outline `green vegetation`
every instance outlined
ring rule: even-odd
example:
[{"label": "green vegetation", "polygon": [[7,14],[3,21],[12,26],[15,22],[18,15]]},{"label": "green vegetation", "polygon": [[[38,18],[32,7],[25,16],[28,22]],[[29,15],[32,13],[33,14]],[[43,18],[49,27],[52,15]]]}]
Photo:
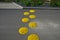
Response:
[{"label": "green vegetation", "polygon": [[[31,7],[36,6],[42,6],[46,5],[44,2],[47,0],[0,0],[0,2],[12,2],[13,1],[22,5],[27,6],[33,6]],[[55,7],[60,7],[60,0],[51,0],[50,4],[47,5],[49,5]]]},{"label": "green vegetation", "polygon": [[35,6],[42,5],[44,0],[21,0],[20,3],[26,6]]},{"label": "green vegetation", "polygon": [[0,2],[12,2],[14,0],[0,0]]},{"label": "green vegetation", "polygon": [[50,4],[50,6],[56,7],[60,7],[60,0],[52,0]]}]

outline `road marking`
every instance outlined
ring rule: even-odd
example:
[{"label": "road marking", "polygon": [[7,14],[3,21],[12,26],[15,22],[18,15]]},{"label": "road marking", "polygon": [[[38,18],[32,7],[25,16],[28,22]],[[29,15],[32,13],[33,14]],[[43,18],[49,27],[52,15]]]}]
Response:
[{"label": "road marking", "polygon": [[29,12],[24,12],[24,14],[25,16],[29,15]]},{"label": "road marking", "polygon": [[19,30],[19,34],[24,35],[28,33],[28,28],[26,27],[23,27],[19,28],[18,32]]},{"label": "road marking", "polygon": [[36,15],[29,15],[29,18],[34,19],[36,18]]},{"label": "road marking", "polygon": [[22,18],[22,22],[29,22],[29,18]]},{"label": "road marking", "polygon": [[34,13],[35,11],[36,10],[31,10],[28,12]]},{"label": "road marking", "polygon": [[39,36],[36,34],[31,34],[28,36],[28,40],[39,40]]},{"label": "road marking", "polygon": [[36,28],[37,27],[37,23],[35,22],[31,22],[28,24],[30,28]]}]

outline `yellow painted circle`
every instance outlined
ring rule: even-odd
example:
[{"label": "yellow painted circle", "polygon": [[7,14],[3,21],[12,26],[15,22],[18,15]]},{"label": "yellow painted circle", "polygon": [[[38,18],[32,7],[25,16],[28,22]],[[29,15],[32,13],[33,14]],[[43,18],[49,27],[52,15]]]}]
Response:
[{"label": "yellow painted circle", "polygon": [[24,12],[24,14],[25,16],[29,15],[29,12]]},{"label": "yellow painted circle", "polygon": [[31,34],[28,36],[28,40],[39,40],[39,36],[36,34]]},{"label": "yellow painted circle", "polygon": [[36,15],[29,15],[29,18],[34,19],[36,18]]},{"label": "yellow painted circle", "polygon": [[30,22],[29,25],[30,28],[36,28],[37,27],[37,23],[35,22]]},{"label": "yellow painted circle", "polygon": [[28,22],[30,20],[27,18],[22,18],[22,22]]},{"label": "yellow painted circle", "polygon": [[35,11],[36,10],[31,10],[28,12],[34,13]]},{"label": "yellow painted circle", "polygon": [[28,28],[26,27],[23,27],[19,28],[19,34],[20,34],[24,35],[28,33]]}]

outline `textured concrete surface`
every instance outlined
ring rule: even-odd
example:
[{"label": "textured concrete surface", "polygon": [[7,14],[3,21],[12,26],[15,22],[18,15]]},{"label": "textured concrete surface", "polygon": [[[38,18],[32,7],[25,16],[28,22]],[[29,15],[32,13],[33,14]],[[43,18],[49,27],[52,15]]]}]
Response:
[{"label": "textured concrete surface", "polygon": [[[28,27],[28,23],[22,23],[21,20],[23,17],[27,17],[28,16],[24,16],[23,13],[24,11],[28,11],[31,9],[23,9],[21,10],[0,10],[0,40],[27,40],[27,36],[32,33],[34,33],[38,34],[41,40],[60,40],[60,10],[44,10],[34,9],[37,11],[34,13],[37,17],[37,18],[33,20],[30,19],[30,21],[34,21],[37,22],[38,25],[36,29],[32,29]],[[18,29],[23,26],[24,26],[25,26],[29,28],[29,32],[25,35],[21,35],[18,33]]]},{"label": "textured concrete surface", "polygon": [[0,2],[0,9],[22,9],[24,7],[17,5],[19,4],[13,3],[15,2],[8,3]]}]

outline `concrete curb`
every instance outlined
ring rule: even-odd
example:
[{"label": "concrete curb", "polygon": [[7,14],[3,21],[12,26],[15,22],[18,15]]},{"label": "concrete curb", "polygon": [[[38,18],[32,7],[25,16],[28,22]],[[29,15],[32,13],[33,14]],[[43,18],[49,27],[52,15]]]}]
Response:
[{"label": "concrete curb", "polygon": [[60,10],[60,7],[23,7],[23,9],[38,9],[45,10],[43,9],[48,10]]}]

